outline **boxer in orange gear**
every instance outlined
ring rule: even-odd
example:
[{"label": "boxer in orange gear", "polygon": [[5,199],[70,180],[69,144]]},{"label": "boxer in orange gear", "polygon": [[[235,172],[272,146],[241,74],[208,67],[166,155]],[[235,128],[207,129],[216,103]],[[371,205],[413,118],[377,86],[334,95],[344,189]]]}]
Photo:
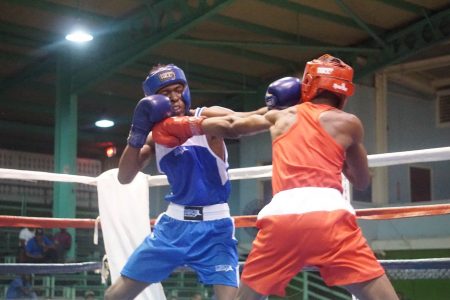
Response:
[{"label": "boxer in orange gear", "polygon": [[364,131],[361,121],[354,115],[342,111],[347,100],[353,93],[353,69],[341,60],[330,55],[324,55],[307,63],[301,85],[301,103],[282,110],[276,109],[269,110],[265,115],[255,115],[244,117],[231,116],[215,118],[182,120],[170,118],[161,123],[165,134],[177,136],[181,130],[186,135],[204,133],[231,138],[236,138],[270,130],[273,152],[273,200],[258,213],[257,224],[258,232],[243,270],[237,299],[263,299],[268,295],[285,296],[285,288],[291,279],[306,266],[317,267],[326,284],[332,286],[340,284],[359,299],[378,299],[389,300],[398,298],[387,276],[368,245],[357,223],[354,210],[342,195],[341,176],[343,172],[356,189],[366,189],[370,182],[367,153],[362,143]]}]

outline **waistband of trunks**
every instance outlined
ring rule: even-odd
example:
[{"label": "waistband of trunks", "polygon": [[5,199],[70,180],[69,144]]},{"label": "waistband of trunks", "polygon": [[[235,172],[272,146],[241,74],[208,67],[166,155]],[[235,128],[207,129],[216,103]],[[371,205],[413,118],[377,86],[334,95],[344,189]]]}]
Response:
[{"label": "waistband of trunks", "polygon": [[191,221],[208,221],[221,219],[230,217],[230,211],[229,207],[227,203],[218,204],[206,206],[186,206],[170,203],[165,213],[168,216],[178,220]]},{"label": "waistband of trunks", "polygon": [[270,203],[265,206],[258,214],[258,220],[266,216],[293,214],[300,214],[312,212],[323,211],[347,210],[350,214],[355,214],[355,211],[350,202],[344,199],[342,193],[336,189],[332,188],[314,187],[302,187],[282,191],[274,195]]}]

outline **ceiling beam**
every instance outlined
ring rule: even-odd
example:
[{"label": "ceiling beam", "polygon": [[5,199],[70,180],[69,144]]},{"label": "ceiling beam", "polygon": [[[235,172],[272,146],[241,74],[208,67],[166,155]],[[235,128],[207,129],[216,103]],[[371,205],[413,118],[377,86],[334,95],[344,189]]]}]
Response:
[{"label": "ceiling beam", "polygon": [[418,5],[407,1],[401,0],[375,0],[389,6],[397,8],[403,10],[413,13],[417,14],[421,14],[425,11],[427,10],[424,6]]},{"label": "ceiling beam", "polygon": [[[305,5],[288,1],[270,0],[260,0],[261,2],[280,7],[284,8],[288,10],[307,15],[324,20],[325,21],[334,23],[356,29],[360,30],[360,25],[356,24],[354,19],[331,13]],[[383,30],[382,28],[372,25],[367,25],[370,29],[376,32],[382,32]]]},{"label": "ceiling beam", "polygon": [[28,39],[37,43],[46,44],[50,44],[59,39],[55,33],[34,28],[34,27],[25,26],[9,22],[3,21],[0,23],[0,27],[2,32],[11,32],[16,36],[21,38]]},{"label": "ceiling beam", "polygon": [[437,90],[444,88],[448,88],[450,85],[450,78],[440,78],[442,79],[437,79],[432,81],[431,83],[434,89],[435,88]]},{"label": "ceiling beam", "polygon": [[[21,56],[21,60],[25,67],[10,75],[0,82],[0,93],[10,88],[30,79],[30,77],[37,77],[55,66],[55,62],[52,56],[57,47],[44,46],[53,43],[55,35],[53,33],[35,29],[30,27],[22,26],[5,22],[0,22],[0,28],[9,32],[14,32],[14,35],[5,36],[5,34],[1,33],[2,41],[4,37],[7,41],[12,41],[15,45],[22,46],[33,44],[34,51],[31,52],[31,56],[24,59],[25,55]],[[2,55],[17,55],[16,53],[12,54],[2,51]],[[22,39],[25,42],[21,42]]]},{"label": "ceiling beam", "polygon": [[450,66],[450,55],[441,56],[425,59],[415,61],[392,65],[385,68],[384,73],[403,73],[418,72],[430,70],[430,69],[443,68]]},{"label": "ceiling beam", "polygon": [[[179,60],[162,56],[158,56],[154,55],[156,56],[152,56],[155,62],[166,63],[164,64],[172,63],[183,69],[189,80],[189,74],[191,73],[194,75],[202,77],[207,77],[218,80],[223,80],[225,84],[234,84],[242,86],[240,87],[248,86],[254,88],[262,84],[262,80],[256,77],[244,75],[240,73],[215,68],[208,66],[198,64],[194,64],[181,60]],[[136,64],[135,67],[142,68],[147,74],[152,66],[148,64],[148,60],[147,62],[140,62],[138,67]]]},{"label": "ceiling beam", "polygon": [[[305,51],[317,49],[315,50],[323,51],[320,49],[326,49],[336,55],[343,56],[347,53],[351,56],[356,56],[356,54],[369,55],[376,54],[380,52],[379,48],[373,45],[350,45],[347,47],[338,47],[313,39],[296,34],[274,29],[269,27],[241,20],[220,15],[213,17],[210,21],[229,27],[235,27],[241,30],[247,31],[266,37],[273,38],[275,44],[278,40],[281,43],[294,43],[305,46]],[[292,71],[292,68],[288,68],[289,71]],[[304,68],[302,65],[300,69]]]},{"label": "ceiling beam", "polygon": [[326,44],[318,40],[287,32],[256,24],[241,20],[220,15],[218,15],[211,19],[211,21],[227,26],[234,27],[243,30],[255,33],[266,37],[270,37],[276,39],[277,41],[280,40],[288,42],[296,42],[300,44],[316,46],[322,46],[326,45]]},{"label": "ceiling beam", "polygon": [[177,41],[189,44],[198,45],[214,46],[219,47],[223,46],[244,47],[274,48],[276,49],[283,48],[292,48],[298,50],[307,50],[330,51],[346,52],[365,53],[379,53],[380,49],[376,48],[362,47],[341,47],[333,45],[315,45],[292,42],[287,43],[283,42],[259,42],[237,41],[211,40],[205,40],[186,38],[179,38],[175,40]]},{"label": "ceiling beam", "polygon": [[[95,65],[85,66],[77,71],[73,79],[73,83],[72,92],[77,93],[84,92],[101,80],[103,80],[119,69],[132,63],[147,54],[156,47],[178,36],[205,19],[215,14],[226,6],[232,3],[234,0],[216,0],[212,1],[204,2],[191,12],[185,15],[181,16],[181,19],[166,23],[160,23],[160,30],[146,37],[131,44],[123,44],[122,49],[113,49],[111,53],[102,56],[103,61],[99,60],[99,64]],[[172,12],[172,8],[163,13],[170,15]]]},{"label": "ceiling beam", "polygon": [[[421,19],[413,24],[400,29],[393,33],[386,36],[385,40],[388,46],[381,51],[379,55],[373,55],[367,58],[367,62],[361,66],[355,65],[355,78],[356,80],[373,73],[392,64],[400,62],[428,47],[446,41],[450,39],[450,8],[447,8],[429,17]],[[369,46],[374,41],[363,44],[359,46]]]},{"label": "ceiling beam", "polygon": [[33,60],[31,63],[26,64],[26,66],[18,71],[17,73],[7,77],[0,82],[0,93],[14,86],[16,86],[26,81],[31,81],[35,79],[40,75],[48,71],[50,68],[55,67],[55,61],[53,57],[47,56],[48,57],[43,57],[38,61]]},{"label": "ceiling beam", "polygon": [[388,80],[392,81],[411,89],[419,92],[426,95],[430,96],[434,96],[436,93],[435,89],[431,86],[429,81],[419,77],[415,76],[407,76],[404,74],[402,74],[393,73],[388,75]]},{"label": "ceiling beam", "polygon": [[74,17],[74,19],[93,20],[97,22],[108,22],[111,18],[107,17],[103,15],[94,13],[89,11],[84,11],[78,0],[78,6],[76,7],[71,6],[67,5],[58,4],[50,1],[44,0],[37,1],[33,0],[6,0],[11,3],[29,7],[33,7],[37,9],[54,13],[61,15],[70,15]]},{"label": "ceiling beam", "polygon": [[[226,42],[222,43],[218,40],[216,44],[215,41],[211,42],[202,40],[190,39],[176,39],[175,41],[183,43],[188,43],[205,48],[205,47],[226,54],[230,55],[234,55],[242,59],[247,59],[251,61],[256,61],[261,62],[266,64],[281,65],[289,69],[297,70],[296,64],[291,60],[284,59],[273,55],[269,55],[254,51],[249,49],[245,49],[246,45],[239,45],[238,41],[237,43],[232,42],[228,43]],[[198,40],[201,43],[197,43]],[[192,43],[189,41],[193,41]],[[205,43],[201,42],[204,41]]]},{"label": "ceiling beam", "polygon": [[346,14],[350,15],[353,20],[354,20],[356,24],[369,34],[383,49],[387,46],[385,42],[376,34],[374,30],[373,30],[360,18],[353,12],[349,6],[345,4],[342,0],[335,0],[335,1],[338,5]]}]

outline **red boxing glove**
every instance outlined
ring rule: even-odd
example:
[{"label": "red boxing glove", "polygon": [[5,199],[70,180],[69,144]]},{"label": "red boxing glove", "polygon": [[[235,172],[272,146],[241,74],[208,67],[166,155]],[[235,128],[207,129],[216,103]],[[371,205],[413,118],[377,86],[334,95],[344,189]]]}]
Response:
[{"label": "red boxing glove", "polygon": [[170,148],[176,147],[182,145],[189,138],[182,138],[174,136],[169,135],[162,130],[160,130],[155,126],[152,132],[152,136],[154,141],[159,144]]},{"label": "red boxing glove", "polygon": [[205,117],[196,117],[182,116],[180,117],[172,117],[168,118],[154,126],[152,132],[153,140],[157,143],[169,147],[175,147],[183,144],[186,140],[195,135],[204,135],[201,124]]}]

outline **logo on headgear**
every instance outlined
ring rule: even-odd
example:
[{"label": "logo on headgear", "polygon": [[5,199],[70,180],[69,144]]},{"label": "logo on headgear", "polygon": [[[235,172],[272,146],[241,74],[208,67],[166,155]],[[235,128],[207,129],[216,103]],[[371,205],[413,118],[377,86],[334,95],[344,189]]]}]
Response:
[{"label": "logo on headgear", "polygon": [[328,74],[328,75],[332,73],[333,72],[333,68],[323,67],[318,67],[317,69],[317,73],[320,74]]},{"label": "logo on headgear", "polygon": [[156,94],[160,90],[165,87],[172,84],[181,84],[185,87],[182,93],[182,99],[185,103],[185,112],[187,116],[189,114],[191,102],[190,93],[186,78],[183,70],[172,64],[167,65],[159,67],[156,71],[151,72],[147,77],[142,84],[143,90],[145,95],[147,96]]},{"label": "logo on headgear", "polygon": [[340,90],[346,92],[348,91],[348,89],[345,84],[345,83],[342,82],[341,84],[333,83],[333,89],[338,90]]},{"label": "logo on headgear", "polygon": [[168,72],[163,72],[159,74],[158,75],[160,82],[162,82],[175,79],[176,75],[173,71],[166,71]]}]

